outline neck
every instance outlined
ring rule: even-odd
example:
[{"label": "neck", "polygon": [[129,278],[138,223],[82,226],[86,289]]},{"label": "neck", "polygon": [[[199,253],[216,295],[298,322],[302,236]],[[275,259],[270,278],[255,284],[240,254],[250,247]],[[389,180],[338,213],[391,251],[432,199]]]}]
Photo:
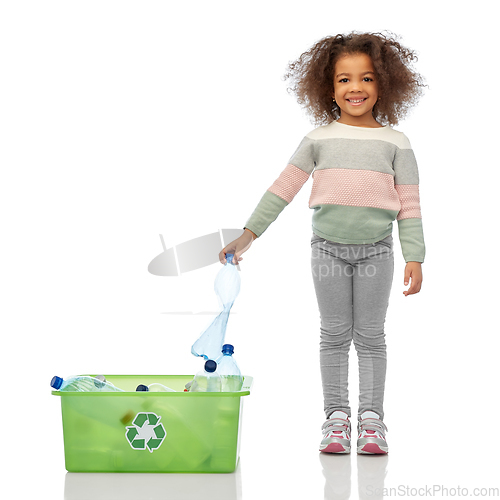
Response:
[{"label": "neck", "polygon": [[379,128],[383,126],[378,123],[372,116],[368,117],[359,117],[347,116],[341,115],[337,122],[342,124],[360,127],[369,128]]}]

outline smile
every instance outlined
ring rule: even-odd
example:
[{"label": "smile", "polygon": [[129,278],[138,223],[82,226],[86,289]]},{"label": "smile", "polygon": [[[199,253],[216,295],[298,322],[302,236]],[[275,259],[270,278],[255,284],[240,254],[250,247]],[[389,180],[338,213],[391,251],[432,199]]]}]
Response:
[{"label": "smile", "polygon": [[347,99],[348,102],[352,105],[359,105],[363,103],[367,98],[363,98],[361,99]]}]

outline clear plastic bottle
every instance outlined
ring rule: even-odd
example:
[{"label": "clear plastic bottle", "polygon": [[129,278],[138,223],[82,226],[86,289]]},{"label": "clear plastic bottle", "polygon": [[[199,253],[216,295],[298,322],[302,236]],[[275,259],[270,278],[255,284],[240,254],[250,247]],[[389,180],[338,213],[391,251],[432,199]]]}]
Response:
[{"label": "clear plastic bottle", "polygon": [[238,271],[235,265],[232,261],[234,255],[227,252],[226,256],[227,264],[220,269],[216,277],[214,284],[214,289],[218,299],[219,305],[222,309],[217,316],[192,346],[191,351],[194,356],[203,356],[205,360],[214,360],[219,356],[223,345],[230,311],[240,291],[241,279]]},{"label": "clear plastic bottle", "polygon": [[153,383],[148,386],[148,391],[151,392],[176,392],[175,390],[171,389],[171,388],[159,383]]},{"label": "clear plastic bottle", "polygon": [[234,358],[233,359],[234,347],[230,344],[224,344],[222,350],[222,354],[217,360],[218,366],[217,371],[221,378],[221,392],[237,392],[241,390],[243,383],[243,378],[240,370]]},{"label": "clear plastic bottle", "polygon": [[204,365],[204,369],[198,372],[194,378],[193,382],[189,389],[189,392],[221,392],[221,379],[218,373],[216,372],[217,368],[217,363],[212,360],[207,360]]},{"label": "clear plastic bottle", "polygon": [[148,386],[141,384],[137,386],[136,391],[151,392],[178,392],[160,383],[153,383]]},{"label": "clear plastic bottle", "polygon": [[124,392],[123,390],[116,387],[109,382],[107,382],[103,376],[94,377],[86,376],[79,376],[71,377],[65,380],[57,376],[53,376],[50,386],[57,390],[67,392]]}]

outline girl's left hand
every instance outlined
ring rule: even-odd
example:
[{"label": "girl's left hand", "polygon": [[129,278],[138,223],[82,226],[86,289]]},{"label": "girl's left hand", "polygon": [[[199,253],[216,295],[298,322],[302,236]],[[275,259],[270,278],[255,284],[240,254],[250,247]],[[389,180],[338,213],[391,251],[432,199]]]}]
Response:
[{"label": "girl's left hand", "polygon": [[403,294],[406,296],[417,293],[421,290],[422,274],[421,263],[417,262],[411,261],[406,263],[405,271],[404,276],[404,286],[408,285],[411,277],[411,283],[410,287],[407,291],[403,291]]}]

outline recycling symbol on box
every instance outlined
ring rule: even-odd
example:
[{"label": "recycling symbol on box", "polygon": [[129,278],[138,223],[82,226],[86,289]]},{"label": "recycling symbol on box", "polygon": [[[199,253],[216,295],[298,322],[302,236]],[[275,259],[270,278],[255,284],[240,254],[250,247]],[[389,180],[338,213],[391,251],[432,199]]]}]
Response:
[{"label": "recycling symbol on box", "polygon": [[144,413],[140,412],[135,417],[133,421],[133,426],[126,426],[126,438],[133,450],[144,450],[147,448],[151,453],[160,447],[164,440],[166,433],[162,423],[160,423],[161,416],[159,416],[154,413]]}]

